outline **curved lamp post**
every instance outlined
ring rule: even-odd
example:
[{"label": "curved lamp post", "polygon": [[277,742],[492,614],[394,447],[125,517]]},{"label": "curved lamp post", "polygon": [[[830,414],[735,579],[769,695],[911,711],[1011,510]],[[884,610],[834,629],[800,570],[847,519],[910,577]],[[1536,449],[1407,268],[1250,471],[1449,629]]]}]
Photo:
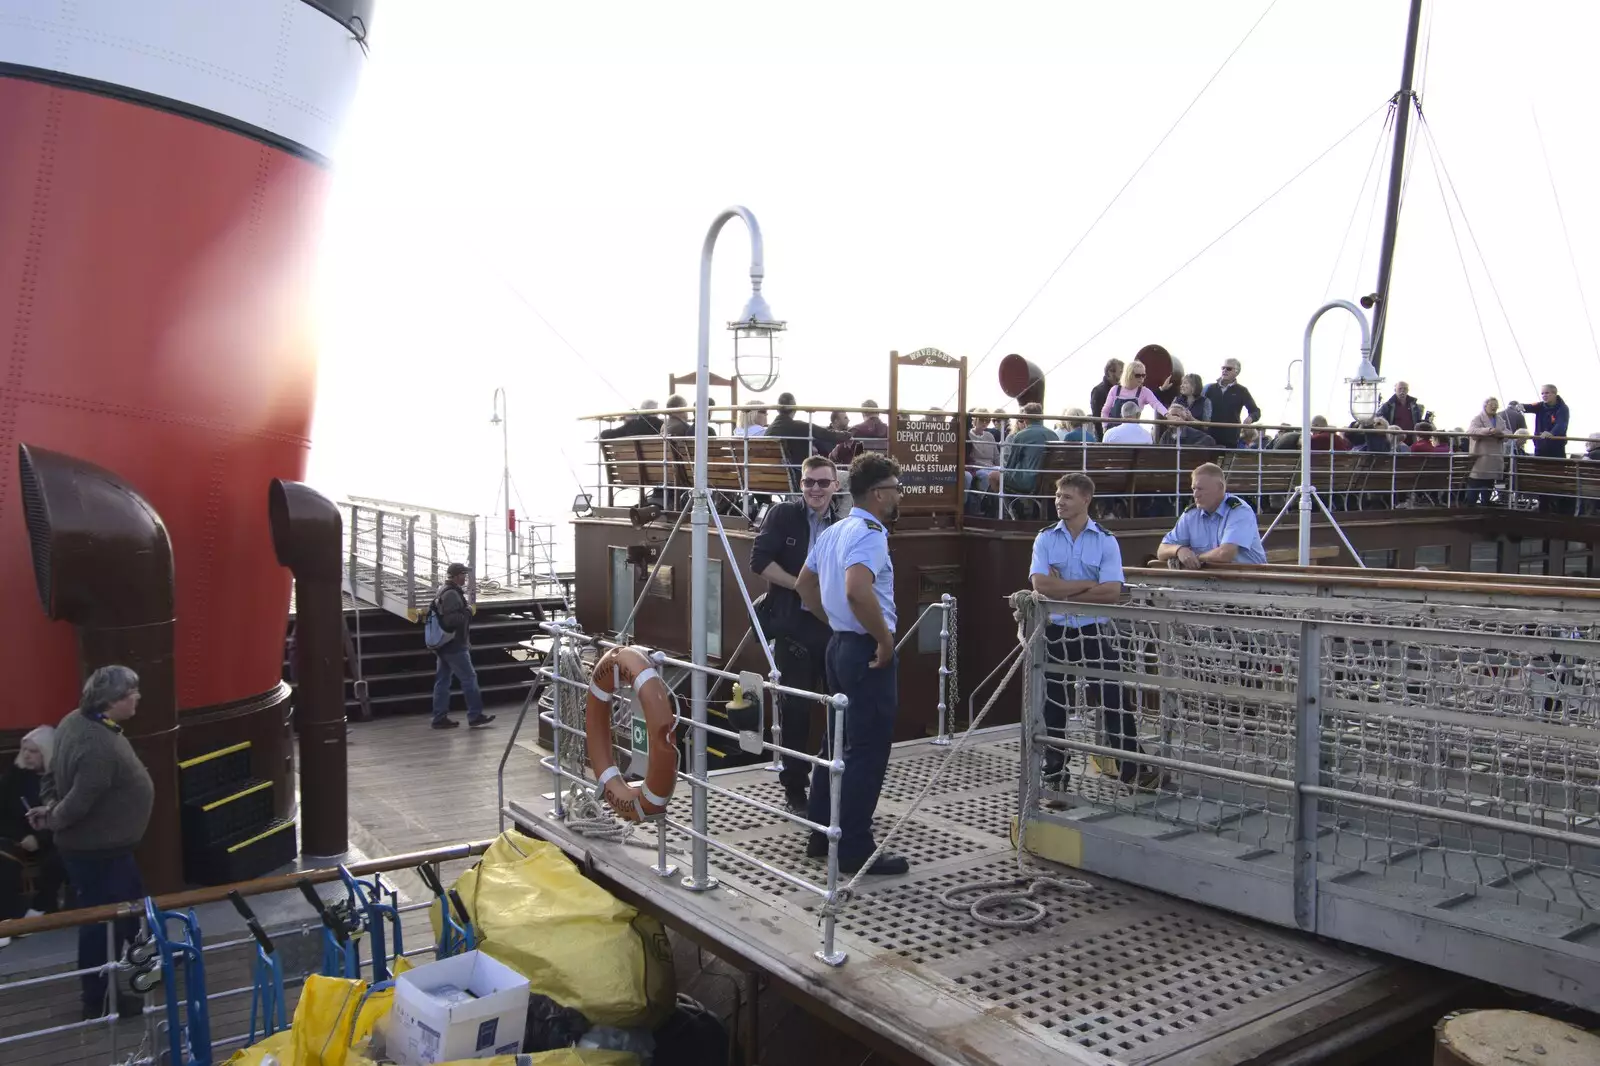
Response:
[{"label": "curved lamp post", "polygon": [[1372,331],[1367,318],[1355,304],[1345,300],[1336,300],[1319,307],[1310,319],[1305,330],[1302,369],[1301,483],[1289,497],[1267,531],[1268,537],[1296,499],[1299,505],[1298,565],[1310,566],[1312,502],[1322,510],[1359,567],[1365,565],[1312,483],[1311,344],[1314,328],[1321,317],[1329,311],[1342,308],[1355,316],[1361,327],[1362,362],[1356,377],[1349,379],[1351,416],[1362,421],[1375,417],[1381,380],[1371,365]]},{"label": "curved lamp post", "polygon": [[[775,320],[760,291],[764,277],[763,244],[759,224],[749,209],[735,205],[722,211],[710,225],[703,245],[700,269],[691,540],[691,659],[696,668],[691,674],[691,773],[703,779],[706,773],[707,684],[703,669],[707,664],[707,580],[709,521],[708,468],[710,301],[711,268],[715,243],[725,224],[737,216],[749,230],[751,248],[750,277],[753,291],[738,321],[728,324],[735,334],[735,362],[739,380],[757,393],[773,385],[777,374],[776,336],[786,325]],[[692,822],[696,834],[692,846],[691,872],[682,882],[685,888],[698,891],[713,888],[717,882],[709,876],[706,837],[708,818],[706,790],[698,787],[692,791]]]},{"label": "curved lamp post", "polygon": [[507,583],[508,588],[516,585],[512,571],[513,543],[514,533],[510,517],[509,484],[508,413],[506,393],[503,386],[495,389],[493,397],[493,414],[489,424],[501,427],[503,451],[503,513],[505,517],[505,532]]}]

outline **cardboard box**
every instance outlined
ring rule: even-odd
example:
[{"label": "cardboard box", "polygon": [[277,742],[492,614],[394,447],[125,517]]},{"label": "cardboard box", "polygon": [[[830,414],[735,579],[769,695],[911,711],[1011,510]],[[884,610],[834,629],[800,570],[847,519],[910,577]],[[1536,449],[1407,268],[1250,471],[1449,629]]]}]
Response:
[{"label": "cardboard box", "polygon": [[520,1053],[530,996],[528,980],[510,968],[477,950],[408,970],[396,979],[394,1000],[387,1033],[387,1053],[403,1066],[420,1066],[449,1061]]}]

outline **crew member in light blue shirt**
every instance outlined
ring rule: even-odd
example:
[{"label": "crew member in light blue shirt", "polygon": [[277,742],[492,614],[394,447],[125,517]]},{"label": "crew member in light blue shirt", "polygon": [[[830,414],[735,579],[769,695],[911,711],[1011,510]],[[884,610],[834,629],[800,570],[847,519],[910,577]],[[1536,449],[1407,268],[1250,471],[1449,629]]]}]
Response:
[{"label": "crew member in light blue shirt", "polygon": [[[897,707],[897,658],[893,642],[896,619],[893,566],[887,541],[887,529],[899,516],[900,470],[897,462],[883,453],[865,452],[854,459],[849,470],[849,489],[854,505],[849,515],[828,527],[813,543],[795,587],[807,609],[824,616],[833,631],[825,654],[829,691],[846,695],[840,806],[839,868],[848,873],[858,872],[876,848],[871,824],[887,768]],[[818,765],[813,772],[808,818],[816,824],[830,823],[830,781],[827,769]],[[904,874],[910,867],[904,856],[883,853],[867,871],[876,875]],[[812,832],[807,851],[810,858],[826,857],[828,844],[824,834]],[[837,711],[831,708],[821,755],[830,759]]]},{"label": "crew member in light blue shirt", "polygon": [[[1040,532],[1034,541],[1030,574],[1032,589],[1051,600],[1085,604],[1115,603],[1121,596],[1124,577],[1121,550],[1116,538],[1088,517],[1096,485],[1087,474],[1073,472],[1057,479],[1055,501],[1060,522]],[[1086,677],[1047,673],[1044,712],[1045,731],[1052,737],[1066,737],[1068,710],[1074,706],[1078,680],[1099,691],[1104,739],[1096,741],[1123,751],[1139,752],[1137,715],[1126,707],[1122,683],[1103,675],[1121,673],[1120,653],[1113,624],[1105,615],[1086,609],[1070,613],[1065,609],[1050,613],[1045,635],[1050,663],[1078,664],[1100,676]],[[1058,791],[1065,790],[1068,778],[1065,749],[1047,746],[1042,759],[1045,787]],[[1140,763],[1120,758],[1116,772],[1121,782],[1132,785],[1140,780]]]},{"label": "crew member in light blue shirt", "polygon": [[1192,475],[1194,505],[1185,510],[1172,530],[1165,535],[1157,553],[1157,560],[1172,561],[1184,569],[1198,569],[1207,564],[1226,563],[1267,564],[1267,559],[1254,510],[1242,499],[1227,492],[1225,475],[1217,464],[1207,463],[1196,468]]}]

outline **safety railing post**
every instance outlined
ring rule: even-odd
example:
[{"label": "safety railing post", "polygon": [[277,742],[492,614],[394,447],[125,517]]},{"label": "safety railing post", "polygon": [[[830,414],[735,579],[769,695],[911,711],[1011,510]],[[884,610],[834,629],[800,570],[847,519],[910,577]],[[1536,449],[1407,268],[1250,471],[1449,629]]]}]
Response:
[{"label": "safety railing post", "polygon": [[374,599],[378,606],[383,607],[383,548],[384,538],[383,531],[385,512],[379,510],[374,512],[374,530],[375,536],[373,589]]},{"label": "safety railing post", "polygon": [[668,862],[667,821],[665,814],[655,816],[652,820],[656,823],[657,849],[657,861],[651,868],[660,878],[670,878],[677,873],[677,866]]},{"label": "safety railing post", "polygon": [[1036,813],[1042,787],[1043,751],[1035,739],[1036,734],[1045,730],[1046,663],[1048,656],[1035,643],[1034,637],[1044,610],[1037,603],[1024,608],[1024,645],[1020,654],[1025,655],[1024,710],[1021,732],[1021,745],[1018,841],[1021,848],[1027,823]]},{"label": "safety railing post", "polygon": [[407,590],[407,609],[414,617],[417,607],[417,586],[415,578],[415,528],[416,516],[408,514],[405,518],[405,541],[404,556],[405,586]]},{"label": "safety railing post", "polygon": [[829,825],[827,833],[826,882],[827,891],[823,910],[822,945],[816,957],[830,966],[841,966],[846,960],[846,954],[835,946],[836,920],[836,909],[839,902],[839,865],[838,848],[842,833],[840,825],[841,791],[844,763],[842,758],[846,717],[849,706],[848,698],[842,694],[832,695],[831,734],[829,753],[831,758],[828,770],[830,787],[829,806]]},{"label": "safety railing post", "polygon": [[[781,753],[776,748],[783,746],[782,710],[785,697],[775,690],[769,690],[771,712],[770,731],[774,748],[772,762],[765,768],[771,772],[781,772],[783,765]],[[774,670],[769,673],[769,681],[774,685],[780,684],[780,673]],[[774,663],[776,646],[774,642],[773,649]]]},{"label": "safety railing post", "polygon": [[[555,683],[552,689],[552,749],[556,768],[561,769],[563,735],[561,710],[563,699],[562,653],[564,640],[561,622],[548,629],[551,636],[551,648],[550,655]],[[553,778],[554,809],[551,816],[558,822],[564,821],[566,816],[563,799],[565,783],[558,773]]]},{"label": "safety railing post", "polygon": [[1321,625],[1313,620],[1305,620],[1300,625],[1298,675],[1296,698],[1294,779],[1296,786],[1295,841],[1293,856],[1293,908],[1296,925],[1309,933],[1317,930],[1318,809],[1320,800],[1303,789],[1320,785],[1321,705]]},{"label": "safety railing post", "polygon": [[[476,604],[476,583],[478,570],[476,536],[476,516],[466,518],[467,524],[466,548],[467,554],[466,564],[468,568],[467,579],[468,599],[470,603]],[[484,558],[487,560],[487,551]]]},{"label": "safety railing post", "polygon": [[931,743],[937,746],[948,746],[952,741],[953,727],[948,717],[948,683],[951,672],[949,663],[951,655],[950,636],[951,612],[955,599],[947,593],[942,595],[940,603],[941,615],[939,674],[937,710],[938,733]]}]

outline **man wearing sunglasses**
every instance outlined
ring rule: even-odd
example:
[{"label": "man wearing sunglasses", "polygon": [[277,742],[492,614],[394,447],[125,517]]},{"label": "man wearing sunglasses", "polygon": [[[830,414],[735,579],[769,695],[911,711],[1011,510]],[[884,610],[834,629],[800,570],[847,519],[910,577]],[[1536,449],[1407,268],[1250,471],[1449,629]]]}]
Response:
[{"label": "man wearing sunglasses", "polygon": [[[887,529],[899,517],[900,465],[886,454],[867,452],[855,458],[850,467],[849,487],[854,505],[850,514],[827,529],[812,547],[796,585],[806,608],[825,616],[832,631],[826,655],[828,688],[849,698],[844,723],[840,809],[839,869],[851,874],[861,870],[876,849],[871,824],[888,763],[897,706],[897,659],[894,647],[896,616],[893,566],[887,542]],[[814,768],[808,816],[813,823],[829,823],[830,781],[826,768]],[[885,852],[866,871],[875,875],[903,874],[910,868],[906,858]],[[827,855],[827,839],[814,831],[808,843],[808,857],[821,858]],[[830,759],[836,710],[830,708],[822,755]]]},{"label": "man wearing sunglasses", "polygon": [[[768,510],[753,545],[750,569],[769,584],[759,611],[764,635],[774,642],[774,658],[784,684],[813,692],[826,689],[825,658],[831,631],[823,619],[805,609],[794,589],[811,547],[836,519],[835,494],[838,476],[832,460],[818,455],[805,459],[801,472],[802,498],[778,503]],[[793,750],[809,751],[812,701],[785,695],[781,707],[782,745]],[[807,814],[807,787],[813,764],[785,754],[780,778],[791,814]]]}]

